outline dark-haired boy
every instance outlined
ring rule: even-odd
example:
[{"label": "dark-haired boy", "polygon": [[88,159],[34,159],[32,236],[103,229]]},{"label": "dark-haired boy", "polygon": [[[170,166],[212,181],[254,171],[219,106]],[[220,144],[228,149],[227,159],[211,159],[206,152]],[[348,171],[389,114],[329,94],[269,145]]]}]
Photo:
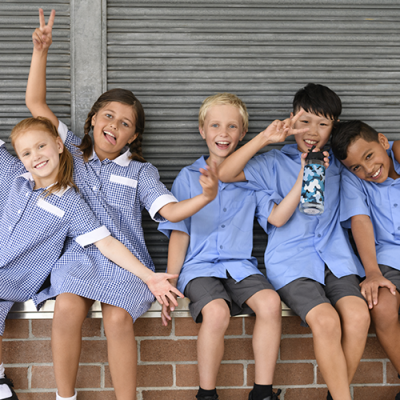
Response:
[{"label": "dark-haired boy", "polygon": [[[361,291],[368,303],[378,339],[395,368],[400,374],[400,323],[399,319],[400,297],[400,166],[400,151],[397,155],[394,150],[397,144],[393,146],[393,152],[387,138],[368,125],[360,121],[351,121],[338,124],[332,138],[332,149],[335,155],[348,168],[342,172],[340,219],[345,227],[351,228],[358,251],[365,269],[366,278],[361,284]],[[400,400],[400,393],[395,399]]]},{"label": "dark-haired boy", "polygon": [[[265,254],[265,262],[268,278],[285,303],[309,325],[313,334],[315,356],[329,390],[328,399],[351,400],[349,386],[364,350],[369,324],[368,308],[359,290],[359,279],[364,273],[361,265],[352,251],[347,235],[339,221],[339,187],[340,173],[344,166],[330,155],[329,167],[326,171],[325,210],[320,216],[312,216],[301,213],[297,207],[285,225],[275,227],[266,214],[259,221],[268,234],[268,244]],[[296,93],[293,103],[293,112],[283,129],[274,129],[273,124],[225,160],[219,169],[221,181],[247,181],[246,186],[250,188],[266,189],[272,191],[276,197],[284,199],[292,187],[300,170],[301,156],[315,146],[322,149],[329,139],[334,124],[341,112],[341,99],[330,89],[321,85],[309,84]],[[282,142],[293,132],[291,128],[297,129],[308,128],[306,132],[295,135],[296,144],[284,146],[280,151],[275,150],[250,158],[268,144]],[[297,114],[293,125],[293,113]],[[297,197],[300,201],[300,190]]]}]

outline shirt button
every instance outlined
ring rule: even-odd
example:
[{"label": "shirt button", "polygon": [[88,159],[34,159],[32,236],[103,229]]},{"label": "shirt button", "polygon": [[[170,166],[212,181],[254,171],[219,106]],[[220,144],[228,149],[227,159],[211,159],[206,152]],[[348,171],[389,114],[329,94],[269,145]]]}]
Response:
[{"label": "shirt button", "polygon": [[18,210],[17,213],[20,214],[21,212],[21,210]]},{"label": "shirt button", "polygon": [[397,229],[400,230],[400,226],[399,225]]},{"label": "shirt button", "polygon": [[223,247],[224,246],[220,245],[220,249],[223,249]]},{"label": "shirt button", "polygon": [[96,191],[97,189],[98,188],[94,186],[93,189],[93,191]]},{"label": "shirt button", "polygon": [[225,208],[223,208],[223,211],[226,212],[228,210]]},{"label": "shirt button", "polygon": [[395,202],[394,207],[397,207],[399,205],[396,203]]},{"label": "shirt button", "polygon": [[321,236],[321,234],[318,234],[318,238],[322,237]]},{"label": "shirt button", "polygon": [[25,195],[26,197],[29,196],[29,192],[28,191]]},{"label": "shirt button", "polygon": [[319,253],[322,253],[322,250],[319,250]]},{"label": "shirt button", "polygon": [[221,225],[222,228],[225,228],[225,225]]}]

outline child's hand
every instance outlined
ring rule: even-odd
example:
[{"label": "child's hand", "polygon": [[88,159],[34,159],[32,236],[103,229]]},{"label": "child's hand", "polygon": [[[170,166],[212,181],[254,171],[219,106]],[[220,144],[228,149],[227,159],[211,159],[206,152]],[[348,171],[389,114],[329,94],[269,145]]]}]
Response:
[{"label": "child's hand", "polygon": [[153,273],[145,282],[157,300],[161,304],[170,305],[171,303],[176,306],[178,305],[176,298],[176,296],[183,298],[184,296],[181,292],[168,281],[168,279],[175,279],[179,277],[176,275],[165,273]]},{"label": "child's hand", "polygon": [[219,183],[218,174],[218,170],[216,164],[212,162],[212,166],[206,166],[206,169],[200,168],[201,176],[199,181],[203,189],[203,194],[206,198],[206,199],[210,201],[214,200],[218,193],[218,181]]},{"label": "child's hand", "polygon": [[175,310],[175,306],[171,304],[168,305],[164,304],[162,306],[162,311],[161,315],[162,323],[163,326],[168,326],[168,321],[172,320],[171,319],[170,313]]},{"label": "child's hand", "polygon": [[[324,165],[326,169],[328,168],[330,164],[329,163],[329,153],[328,151],[324,151],[323,153],[325,157],[324,158]],[[322,151],[317,147],[312,150],[314,152],[318,152]]]},{"label": "child's hand", "polygon": [[48,49],[52,43],[52,28],[54,23],[55,15],[55,10],[52,10],[47,25],[45,23],[45,19],[43,9],[39,9],[40,27],[35,29],[34,33],[32,35],[32,39],[34,46],[35,50],[42,51]]},{"label": "child's hand", "polygon": [[396,286],[392,282],[385,278],[380,274],[374,274],[367,277],[364,281],[360,283],[361,293],[367,301],[369,309],[371,309],[378,304],[378,291],[380,287],[384,287],[388,288],[390,292],[394,295],[396,295]]},{"label": "child's hand", "polygon": [[277,120],[273,121],[262,133],[266,139],[270,143],[280,143],[285,141],[288,136],[307,132],[310,128],[294,129],[293,126],[304,112],[304,110],[300,110],[296,115],[283,121]]}]

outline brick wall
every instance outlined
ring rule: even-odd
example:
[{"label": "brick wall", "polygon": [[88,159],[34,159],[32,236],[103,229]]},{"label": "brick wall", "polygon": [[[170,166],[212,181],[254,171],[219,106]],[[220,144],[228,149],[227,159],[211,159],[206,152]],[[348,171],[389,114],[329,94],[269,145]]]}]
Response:
[{"label": "brick wall", "polygon": [[[169,327],[162,327],[159,318],[140,318],[135,325],[138,347],[138,400],[183,400],[194,399],[198,382],[196,363],[196,338],[198,327],[190,318],[174,318]],[[51,329],[51,320],[8,320],[3,342],[4,360],[8,374],[14,381],[20,400],[55,400],[55,382],[52,369],[50,337]],[[312,337],[308,328],[301,327],[297,317],[283,317],[283,328],[280,354],[276,370],[274,386],[283,390],[280,400],[326,400],[326,388],[315,361],[312,346]],[[232,318],[226,335],[224,360],[218,378],[220,400],[246,400],[254,378],[254,365],[251,344],[251,335],[255,318]],[[79,393],[79,400],[104,400],[115,399],[113,391],[107,361],[106,341],[101,319],[86,319],[83,330],[83,348],[77,386]],[[353,400],[393,400],[396,393],[400,391],[400,382],[392,365],[386,358],[372,331],[371,331],[363,357],[352,386]]]}]

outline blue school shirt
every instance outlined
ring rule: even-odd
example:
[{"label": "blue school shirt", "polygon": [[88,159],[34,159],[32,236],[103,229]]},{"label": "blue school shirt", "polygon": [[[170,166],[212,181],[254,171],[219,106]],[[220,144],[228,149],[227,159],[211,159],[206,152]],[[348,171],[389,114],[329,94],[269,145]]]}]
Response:
[{"label": "blue school shirt", "polygon": [[[347,169],[343,170],[341,184],[341,197],[340,218],[344,227],[351,228],[351,217],[358,215],[368,215],[373,225],[375,238],[377,262],[391,267],[400,271],[400,179],[395,180],[389,177],[386,181],[379,183],[370,182],[360,179]],[[388,149],[388,154],[392,159],[396,173],[400,175],[400,165],[395,158],[392,151]]]},{"label": "blue school shirt", "polygon": [[[160,181],[157,169],[149,163],[143,163],[131,160],[129,150],[113,160],[105,159],[101,161],[94,151],[88,162],[84,161],[80,151],[75,147],[81,143],[81,139],[77,137],[60,121],[58,129],[60,136],[74,158],[74,181],[83,197],[100,222],[108,228],[112,235],[126,246],[145,266],[154,271],[155,268],[145,243],[142,222],[142,212],[145,208],[156,222],[164,221],[158,211],[165,205],[177,200]],[[33,299],[39,305],[45,300],[66,292],[123,308],[129,313],[134,321],[148,309],[154,300],[154,296],[143,281],[131,272],[120,267],[104,257],[98,249],[92,246],[83,252],[74,242],[68,240],[65,252],[52,271],[50,287]],[[76,252],[81,253],[80,262],[75,261]]]},{"label": "blue school shirt", "polygon": [[17,158],[12,156],[7,150],[4,142],[0,139],[0,218],[1,216],[8,198],[13,180],[18,176],[26,172],[26,170],[22,162]]},{"label": "blue school shirt", "polygon": [[[193,216],[177,223],[167,221],[160,224],[158,229],[169,237],[173,230],[185,232],[190,236],[190,240],[185,259],[178,279],[177,288],[183,293],[186,286],[193,278],[204,277],[227,278],[228,273],[238,282],[251,275],[262,274],[257,267],[257,260],[251,255],[253,244],[253,227],[254,215],[262,207],[266,208],[266,213],[272,208],[273,202],[266,193],[243,189],[234,184],[219,182],[219,191],[216,198]],[[206,167],[205,157],[201,157],[193,164],[182,169],[175,180],[171,191],[179,201],[187,199],[202,193],[202,188],[199,182],[201,174],[198,169]]]},{"label": "blue school shirt", "polygon": [[[326,171],[325,192],[325,208],[323,213],[317,216],[311,216],[300,212],[298,207],[286,224],[278,228],[267,222],[269,213],[263,213],[259,218],[259,222],[268,234],[268,242],[265,254],[266,275],[276,290],[299,278],[310,278],[324,285],[325,263],[337,278],[352,274],[364,276],[364,271],[361,264],[351,248],[347,233],[339,223],[339,194],[340,174],[344,166],[331,154],[329,167]],[[288,194],[296,181],[301,165],[301,153],[297,148],[296,144],[284,146],[281,150],[273,150],[255,157],[249,161],[244,170],[245,176],[248,181],[242,185],[252,188],[266,189],[272,191],[273,195],[282,199]]]},{"label": "blue school shirt", "polygon": [[[71,238],[82,248],[110,235],[109,231],[100,224],[78,193],[72,188],[56,192],[44,198],[45,188],[34,190],[34,181],[30,173],[26,173],[14,179],[0,222],[0,299],[5,300],[22,302],[31,298],[42,285],[61,254],[67,237]],[[1,181],[7,180],[7,176],[1,175]]]}]

